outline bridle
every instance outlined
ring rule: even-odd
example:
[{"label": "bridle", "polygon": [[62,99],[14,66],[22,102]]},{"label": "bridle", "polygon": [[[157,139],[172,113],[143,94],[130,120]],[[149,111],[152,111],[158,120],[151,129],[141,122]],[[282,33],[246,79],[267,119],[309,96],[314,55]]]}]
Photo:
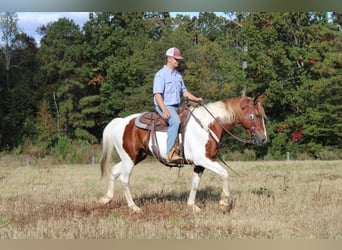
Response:
[{"label": "bridle", "polygon": [[[244,139],[237,136],[232,133],[223,126],[221,124],[216,118],[210,111],[206,106],[204,103],[200,102],[197,103],[204,108],[209,114],[220,126],[223,130],[233,138],[243,143],[248,144],[256,144],[254,143],[255,133],[254,114],[252,111],[248,116],[248,118],[251,124],[250,131],[251,131],[250,136],[248,139]],[[198,118],[195,117],[195,120],[200,123],[201,126],[203,126]],[[250,105],[247,107],[251,110],[253,106],[251,105]],[[213,134],[211,133],[210,133],[211,135]],[[194,117],[193,113],[192,114]],[[215,137],[214,139],[216,140]]]},{"label": "bridle", "polygon": [[[255,126],[254,122],[255,116],[254,118],[255,114],[251,111],[250,112],[248,116],[248,118],[250,122],[250,132],[251,130],[249,139],[250,143],[249,141],[250,144],[254,144],[255,134]],[[253,105],[250,105],[248,106],[249,110],[253,110],[252,109]]]},{"label": "bridle", "polygon": [[[250,136],[248,139],[244,139],[237,136],[232,133],[223,126],[221,124],[216,118],[210,111],[203,102],[192,101],[203,107],[214,120],[215,121],[219,124],[222,129],[233,138],[243,143],[248,144],[256,144],[254,143],[255,133],[254,114],[252,111],[248,116],[248,118],[251,124],[250,130],[251,130]],[[209,128],[200,121],[193,113],[194,109],[193,108],[190,112],[191,115],[203,129],[205,129],[209,134],[218,144],[220,143],[219,139],[215,133]],[[224,161],[217,153],[217,156],[224,165],[232,171],[238,176],[241,177],[233,168],[228,165],[226,161]],[[253,106],[253,105],[248,106],[249,110],[251,110]],[[185,102],[188,103],[188,99],[186,99]]]}]

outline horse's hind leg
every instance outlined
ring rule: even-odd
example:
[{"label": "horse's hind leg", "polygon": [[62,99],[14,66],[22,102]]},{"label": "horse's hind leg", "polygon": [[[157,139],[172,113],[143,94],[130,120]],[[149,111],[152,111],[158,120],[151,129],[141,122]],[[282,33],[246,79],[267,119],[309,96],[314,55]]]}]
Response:
[{"label": "horse's hind leg", "polygon": [[108,178],[108,188],[106,193],[99,201],[100,203],[105,204],[112,200],[114,196],[114,188],[115,180],[120,174],[121,169],[122,165],[122,162],[120,162],[113,166],[110,172],[110,174]]},{"label": "horse's hind leg", "polygon": [[140,212],[141,210],[133,201],[129,186],[129,180],[134,166],[133,163],[121,161],[111,168],[110,174],[108,182],[108,188],[106,193],[99,201],[100,203],[105,204],[109,202],[113,199],[114,195],[114,189],[115,179],[119,177],[119,179],[123,187],[123,191],[125,195],[129,208],[130,208],[135,212]]}]

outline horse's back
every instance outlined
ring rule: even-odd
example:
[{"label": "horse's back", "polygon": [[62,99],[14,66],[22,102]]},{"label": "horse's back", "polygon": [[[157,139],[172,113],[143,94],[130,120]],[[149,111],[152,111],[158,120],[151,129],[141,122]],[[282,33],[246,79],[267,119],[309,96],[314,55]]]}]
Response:
[{"label": "horse's back", "polygon": [[116,141],[116,140],[121,139],[122,141],[122,137],[125,128],[130,121],[140,115],[141,114],[132,114],[132,115],[125,117],[117,117],[111,120],[106,126],[103,132],[103,141],[108,140],[108,139]]}]

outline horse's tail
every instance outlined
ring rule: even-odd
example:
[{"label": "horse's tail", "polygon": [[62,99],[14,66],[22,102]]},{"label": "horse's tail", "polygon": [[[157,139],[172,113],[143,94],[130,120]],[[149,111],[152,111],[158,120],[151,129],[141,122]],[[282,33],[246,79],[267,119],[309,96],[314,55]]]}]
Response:
[{"label": "horse's tail", "polygon": [[113,132],[112,134],[115,125],[121,118],[115,118],[106,126],[103,132],[102,145],[102,154],[100,159],[101,169],[101,176],[104,177],[107,173],[111,159],[112,152],[114,148],[114,143]]}]

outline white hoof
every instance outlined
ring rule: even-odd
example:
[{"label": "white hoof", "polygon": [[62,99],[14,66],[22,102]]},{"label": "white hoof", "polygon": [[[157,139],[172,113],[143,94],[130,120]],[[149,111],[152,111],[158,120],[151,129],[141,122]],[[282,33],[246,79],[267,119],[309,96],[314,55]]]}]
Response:
[{"label": "white hoof", "polygon": [[130,208],[133,212],[134,213],[141,213],[142,211],[142,209],[135,205],[133,206],[130,207]]},{"label": "white hoof", "polygon": [[110,202],[111,200],[111,198],[109,198],[106,196],[102,197],[101,200],[100,198],[98,202],[101,204],[106,204]]},{"label": "white hoof", "polygon": [[225,213],[229,213],[230,212],[232,208],[232,204],[228,204],[227,202],[220,200],[219,204],[219,208]]},{"label": "white hoof", "polygon": [[192,211],[196,213],[202,212],[201,211],[201,209],[195,205],[192,205]]}]

